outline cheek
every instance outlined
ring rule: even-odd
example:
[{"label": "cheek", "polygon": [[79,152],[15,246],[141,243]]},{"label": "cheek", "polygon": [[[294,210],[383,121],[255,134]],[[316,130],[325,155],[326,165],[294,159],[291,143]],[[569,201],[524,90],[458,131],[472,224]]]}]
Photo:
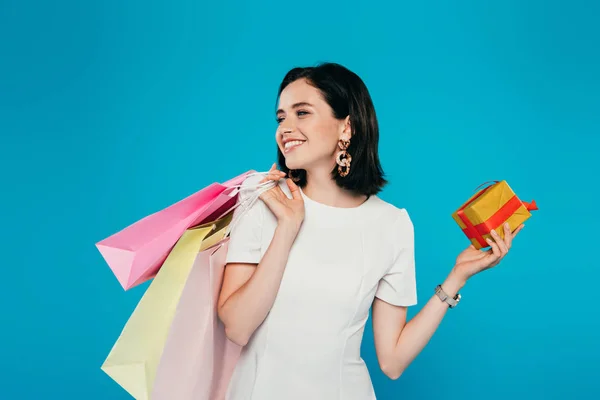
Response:
[{"label": "cheek", "polygon": [[328,148],[333,146],[337,146],[338,137],[337,126],[329,121],[325,121],[321,119],[314,118],[301,121],[299,121],[298,128],[301,132],[304,135],[313,143],[318,143],[325,148]]}]

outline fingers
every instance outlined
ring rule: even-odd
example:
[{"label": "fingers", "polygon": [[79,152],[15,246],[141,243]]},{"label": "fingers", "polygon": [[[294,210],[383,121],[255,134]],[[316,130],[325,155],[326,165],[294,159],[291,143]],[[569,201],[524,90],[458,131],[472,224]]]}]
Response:
[{"label": "fingers", "polygon": [[512,243],[517,234],[523,229],[524,225],[522,224],[513,232],[511,232],[510,226],[507,222],[504,225],[504,241],[508,250],[512,247]]},{"label": "fingers", "polygon": [[504,231],[504,242],[508,250],[509,249],[510,249],[512,245],[512,241],[514,237],[511,231],[510,226],[508,222],[506,222],[503,227]]},{"label": "fingers", "polygon": [[510,231],[510,227],[505,223],[504,228],[505,236],[503,240],[498,233],[494,230],[491,231],[491,235],[493,239],[486,238],[486,241],[490,244],[491,248],[491,253],[487,253],[491,256],[488,259],[489,263],[488,267],[493,267],[499,263],[501,259],[505,257],[511,247],[514,236]]},{"label": "fingers", "polygon": [[273,163],[273,164],[270,169],[265,178],[264,178],[258,183],[263,183],[269,181],[269,180],[274,181],[278,181],[282,178],[286,176],[287,175],[283,172],[276,169],[276,163]]},{"label": "fingers", "polygon": [[523,224],[522,224],[513,232],[512,236],[514,240],[514,238],[519,232],[523,229],[525,225]]},{"label": "fingers", "polygon": [[489,238],[484,239],[490,244],[491,248],[491,253],[488,253],[490,262],[493,263],[499,259],[501,258],[502,254],[500,249],[497,243],[491,239]]},{"label": "fingers", "polygon": [[261,183],[265,181],[269,180],[269,176],[276,170],[276,163],[273,163],[266,176],[261,182]]},{"label": "fingers", "polygon": [[500,251],[502,257],[505,256],[508,251],[508,247],[506,243],[505,242],[495,230],[491,230],[491,235],[495,242],[497,244]]},{"label": "fingers", "polygon": [[296,200],[301,200],[302,196],[299,188],[292,180],[288,178],[286,181],[292,195],[292,198]]},{"label": "fingers", "polygon": [[484,269],[496,266],[506,255],[512,246],[513,240],[519,232],[523,229],[524,225],[522,224],[513,232],[510,231],[510,227],[507,223],[503,225],[504,233],[504,240],[495,230],[491,230],[490,234],[491,238],[485,238],[491,249],[481,254],[485,254],[485,259],[481,261],[480,266]]}]

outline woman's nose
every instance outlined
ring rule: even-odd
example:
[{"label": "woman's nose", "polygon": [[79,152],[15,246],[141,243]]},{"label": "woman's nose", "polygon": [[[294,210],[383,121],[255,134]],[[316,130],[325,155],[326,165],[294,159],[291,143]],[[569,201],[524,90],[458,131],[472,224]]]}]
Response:
[{"label": "woman's nose", "polygon": [[280,131],[282,134],[289,133],[293,132],[295,128],[292,122],[287,119],[286,118],[280,125]]}]

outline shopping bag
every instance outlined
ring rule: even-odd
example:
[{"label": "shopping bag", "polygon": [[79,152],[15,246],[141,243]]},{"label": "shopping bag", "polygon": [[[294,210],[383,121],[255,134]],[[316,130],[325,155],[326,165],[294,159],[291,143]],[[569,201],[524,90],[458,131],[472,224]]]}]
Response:
[{"label": "shopping bag", "polygon": [[229,239],[225,239],[213,247],[199,252],[185,286],[157,369],[151,400],[170,400],[174,399],[185,400],[224,400],[228,384],[241,351],[241,346],[230,341],[226,336],[224,327],[217,314],[217,303],[222,282]]},{"label": "shopping bag", "polygon": [[187,228],[210,220],[224,208],[234,204],[238,192],[237,188],[247,176],[256,172],[249,171],[230,180],[224,184],[214,183],[170,206],[146,217],[97,243],[96,246],[124,289],[128,290],[154,277],[176,242]]},{"label": "shopping bag", "polygon": [[[218,399],[223,397],[241,349],[226,338],[224,328],[216,315],[216,303],[220,289],[226,257],[229,233],[244,214],[257,201],[262,193],[276,186],[275,182],[269,181],[262,183],[246,183],[232,186],[236,191],[232,207],[227,203],[215,209],[203,224],[186,229],[171,251],[130,318],[102,366],[103,370],[136,399],[148,399],[154,387],[159,366],[161,366],[160,383],[165,369],[168,377],[170,372],[168,366],[180,361],[184,365],[179,367],[179,372],[186,365],[194,364],[189,371],[198,371],[195,377],[189,374],[178,382],[185,386],[180,393],[191,393],[192,398]],[[177,398],[165,391],[166,387],[161,383],[157,388],[157,398]],[[252,173],[247,175],[264,175],[264,173]],[[232,213],[239,206],[241,211]],[[252,194],[242,195],[246,191]],[[197,291],[204,290],[204,294]]]},{"label": "shopping bag", "polygon": [[218,221],[186,230],[169,255],[132,314],[101,368],[106,373],[136,399],[148,399],[151,392],[158,364],[161,356],[181,297],[198,253],[214,245],[222,240],[227,226],[231,220],[231,213]]}]

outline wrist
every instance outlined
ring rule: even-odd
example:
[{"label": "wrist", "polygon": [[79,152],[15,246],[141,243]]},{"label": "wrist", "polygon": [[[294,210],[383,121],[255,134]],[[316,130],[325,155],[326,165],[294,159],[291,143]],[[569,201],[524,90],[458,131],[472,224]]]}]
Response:
[{"label": "wrist", "polygon": [[464,275],[461,274],[457,271],[453,269],[447,277],[445,281],[441,284],[442,288],[449,296],[453,297],[463,288],[466,283],[467,279]]},{"label": "wrist", "polygon": [[279,222],[277,225],[276,230],[279,234],[286,238],[290,239],[291,241],[295,240],[299,230],[299,226],[293,223],[289,222]]}]

